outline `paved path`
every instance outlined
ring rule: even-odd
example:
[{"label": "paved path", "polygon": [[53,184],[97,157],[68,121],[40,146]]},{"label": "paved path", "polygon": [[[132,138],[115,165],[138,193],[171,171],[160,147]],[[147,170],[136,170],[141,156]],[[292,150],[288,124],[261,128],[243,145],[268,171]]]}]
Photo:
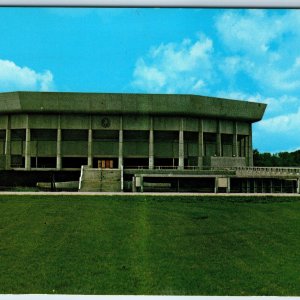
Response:
[{"label": "paved path", "polygon": [[197,196],[201,197],[210,196],[216,197],[221,196],[235,197],[236,196],[247,196],[260,197],[265,196],[288,197],[300,197],[300,194],[282,193],[283,194],[275,193],[247,193],[249,194],[243,193],[170,193],[166,192],[162,193],[153,192],[155,193],[145,192],[141,193],[125,192],[47,192],[43,191],[35,192],[26,192],[0,191],[0,198],[2,194],[3,195],[30,195],[41,196],[46,195],[55,196],[59,195],[90,196],[181,196]]}]

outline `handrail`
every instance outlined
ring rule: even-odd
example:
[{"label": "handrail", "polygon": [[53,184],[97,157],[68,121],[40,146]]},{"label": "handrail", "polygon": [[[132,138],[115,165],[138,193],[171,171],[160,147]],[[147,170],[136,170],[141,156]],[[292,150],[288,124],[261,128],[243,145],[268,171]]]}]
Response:
[{"label": "handrail", "polygon": [[[260,173],[282,173],[287,174],[285,173],[294,174],[299,174],[300,176],[300,167],[256,167],[258,166],[250,167],[208,167],[188,166],[184,166],[184,170],[208,171],[235,171],[244,172],[255,173],[253,172]],[[154,170],[175,170],[179,169],[178,166],[154,166],[152,169]],[[123,169],[151,169],[149,166],[127,166]]]},{"label": "handrail", "polygon": [[81,187],[82,179],[83,181],[84,169],[88,166],[82,165],[81,168],[79,182],[79,187],[78,188],[80,192]]}]

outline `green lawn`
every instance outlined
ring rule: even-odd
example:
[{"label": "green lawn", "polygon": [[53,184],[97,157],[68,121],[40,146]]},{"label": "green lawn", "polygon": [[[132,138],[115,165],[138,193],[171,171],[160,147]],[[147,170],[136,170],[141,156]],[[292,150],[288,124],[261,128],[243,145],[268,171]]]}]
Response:
[{"label": "green lawn", "polygon": [[0,293],[116,294],[189,295],[300,295],[300,198],[272,198],[208,197],[93,196],[30,196],[0,196]]}]

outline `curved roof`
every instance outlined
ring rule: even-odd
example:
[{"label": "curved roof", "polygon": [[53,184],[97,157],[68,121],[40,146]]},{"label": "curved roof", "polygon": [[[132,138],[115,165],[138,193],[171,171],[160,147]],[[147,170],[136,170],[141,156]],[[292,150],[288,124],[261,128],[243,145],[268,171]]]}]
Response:
[{"label": "curved roof", "polygon": [[97,114],[101,113],[106,114],[135,114],[187,116],[245,120],[253,122],[260,120],[265,112],[266,104],[202,96],[191,95],[149,94],[84,93],[54,92],[11,92],[9,93],[0,93],[0,111],[2,114],[9,113],[80,113]]}]

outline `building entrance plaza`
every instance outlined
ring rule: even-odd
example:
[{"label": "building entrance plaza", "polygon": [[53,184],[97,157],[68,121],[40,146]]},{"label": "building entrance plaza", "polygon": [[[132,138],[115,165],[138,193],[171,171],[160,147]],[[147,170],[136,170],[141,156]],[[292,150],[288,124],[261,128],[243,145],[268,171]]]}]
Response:
[{"label": "building entrance plaza", "polygon": [[298,169],[273,168],[267,169],[253,167],[252,141],[252,123],[260,120],[266,108],[266,104],[190,95],[113,94],[79,93],[14,92],[0,94],[0,179],[8,174],[12,180],[6,184],[22,183],[21,177],[33,184],[51,174],[59,180],[68,181],[80,176],[80,191],[189,191],[212,192],[224,191],[229,192],[298,192]]}]

